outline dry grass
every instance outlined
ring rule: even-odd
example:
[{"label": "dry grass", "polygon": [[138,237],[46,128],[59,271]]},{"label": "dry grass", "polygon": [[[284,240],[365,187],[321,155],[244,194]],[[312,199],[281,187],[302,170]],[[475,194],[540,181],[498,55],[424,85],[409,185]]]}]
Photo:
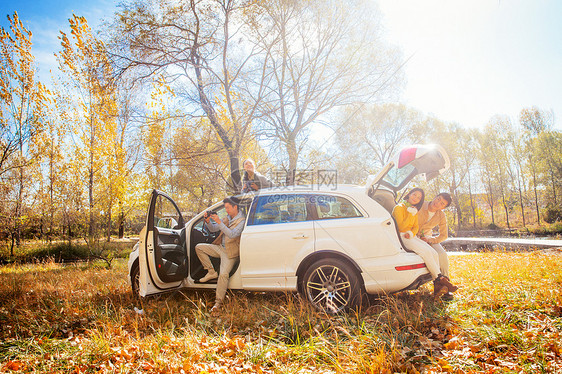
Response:
[{"label": "dry grass", "polygon": [[[293,294],[252,293],[238,292],[231,294],[222,315],[214,319],[207,313],[215,296],[209,292],[182,291],[138,302],[132,297],[126,279],[126,263],[117,259],[112,269],[91,265],[62,265],[51,263],[0,267],[0,371],[73,372],[92,372],[283,373],[498,372],[562,372],[562,346],[559,342],[562,328],[562,256],[557,252],[548,254],[537,252],[524,254],[494,253],[451,257],[452,278],[462,286],[453,302],[433,302],[429,288],[368,300],[358,312],[332,317],[317,313]],[[135,307],[144,309],[142,316],[135,312]]]}]

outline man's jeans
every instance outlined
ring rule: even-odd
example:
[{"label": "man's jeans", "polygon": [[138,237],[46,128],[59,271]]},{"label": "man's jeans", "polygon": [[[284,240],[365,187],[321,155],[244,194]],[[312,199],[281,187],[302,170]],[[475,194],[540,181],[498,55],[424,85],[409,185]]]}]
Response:
[{"label": "man's jeans", "polygon": [[227,291],[229,280],[230,272],[238,259],[238,257],[232,258],[228,258],[225,248],[221,245],[202,243],[198,243],[195,248],[197,255],[205,269],[209,271],[215,271],[209,257],[216,257],[220,258],[220,268],[216,291],[216,301],[223,302]]}]

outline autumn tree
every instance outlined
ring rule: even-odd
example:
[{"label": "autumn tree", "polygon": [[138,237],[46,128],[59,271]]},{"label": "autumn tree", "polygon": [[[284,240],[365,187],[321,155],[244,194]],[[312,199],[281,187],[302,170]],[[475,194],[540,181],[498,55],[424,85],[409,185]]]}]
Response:
[{"label": "autumn tree", "polygon": [[548,201],[547,206],[549,208],[555,207],[559,209],[562,193],[562,134],[558,131],[550,129],[539,134],[536,140],[540,162],[539,167],[543,175],[543,179],[546,187],[548,185],[546,200]]},{"label": "autumn tree", "polygon": [[[229,183],[229,165],[227,155],[217,135],[208,124],[199,123],[207,119],[201,119],[197,121],[185,121],[174,134],[172,144],[172,152],[176,167],[176,173],[171,181],[174,186],[175,194],[182,203],[181,208],[187,208],[192,212],[197,212],[212,204],[229,192],[225,190]],[[256,162],[258,170],[263,170],[269,168],[268,160],[264,150],[255,139],[249,139],[241,148],[242,159],[251,158]]]},{"label": "autumn tree", "polygon": [[[37,154],[40,154],[39,161],[41,166],[40,187],[37,191],[37,199],[41,208],[41,233],[46,235],[49,241],[55,237],[58,225],[55,221],[62,222],[64,217],[60,214],[65,202],[64,192],[66,182],[64,174],[65,170],[65,153],[67,146],[65,139],[68,135],[64,120],[64,114],[59,112],[55,104],[46,114],[48,119],[45,124],[44,130],[37,138],[34,145],[37,149]],[[53,102],[58,103],[55,95]]]},{"label": "autumn tree", "polygon": [[383,42],[380,25],[381,15],[371,2],[363,1],[356,2],[275,0],[261,3],[263,17],[253,29],[256,44],[267,51],[266,71],[268,78],[264,98],[260,103],[262,129],[267,137],[274,139],[285,151],[286,169],[295,171],[299,156],[307,140],[307,130],[312,124],[325,118],[333,109],[354,103],[373,102],[393,93],[400,78],[400,54]]},{"label": "autumn tree", "polygon": [[536,212],[537,216],[537,223],[540,223],[540,216],[539,197],[538,190],[540,181],[539,180],[540,153],[538,144],[537,137],[551,126],[553,119],[552,113],[545,112],[536,107],[532,107],[530,108],[524,108],[519,115],[519,122],[524,130],[525,153],[527,154],[527,163],[532,179]]},{"label": "autumn tree", "polygon": [[104,43],[94,36],[85,18],[74,15],[69,21],[71,32],[70,37],[62,31],[60,36],[62,49],[58,56],[60,70],[67,75],[69,84],[68,101],[73,104],[71,121],[73,125],[73,132],[76,136],[75,141],[75,171],[82,176],[82,180],[86,181],[88,222],[88,238],[93,239],[96,229],[97,217],[100,211],[100,202],[104,196],[109,197],[102,193],[103,185],[104,168],[108,163],[107,155],[108,145],[115,135],[117,116],[114,87],[111,83],[112,69],[108,59]]},{"label": "autumn tree", "polygon": [[491,128],[489,126],[487,131],[479,134],[478,141],[478,151],[477,155],[480,167],[480,175],[481,181],[484,187],[485,195],[485,199],[490,209],[491,217],[491,222],[494,227],[496,225],[495,214],[495,210],[497,195],[496,174],[495,163],[493,159],[493,156],[495,152],[496,143],[491,139],[489,135],[493,135]]},{"label": "autumn tree", "polygon": [[488,157],[492,158],[495,168],[496,185],[497,185],[505,215],[506,223],[509,230],[511,227],[510,217],[509,215],[514,205],[514,199],[511,197],[513,188],[516,183],[516,174],[512,160],[513,149],[509,146],[513,143],[511,141],[515,136],[510,118],[506,116],[495,115],[490,121],[485,131],[486,135],[492,143],[493,147],[493,152],[488,154]]},{"label": "autumn tree", "polygon": [[423,120],[422,114],[417,111],[402,104],[385,104],[381,105],[362,105],[358,108],[350,105],[339,117],[340,125],[336,125],[338,129],[334,137],[336,158],[339,172],[338,177],[345,181],[352,183],[360,183],[359,179],[375,173],[389,161],[391,157],[405,145],[415,143],[420,140],[420,135],[414,132],[415,128],[420,126]]},{"label": "autumn tree", "polygon": [[467,129],[461,141],[462,145],[459,151],[459,162],[461,162],[466,171],[466,181],[464,184],[465,191],[468,190],[470,209],[470,213],[472,217],[473,228],[476,228],[476,212],[477,208],[475,200],[475,186],[477,178],[474,175],[477,164],[477,160],[476,156],[478,148],[477,142],[478,136],[478,130],[473,129],[468,131]]},{"label": "autumn tree", "polygon": [[[168,190],[170,186],[171,173],[168,169],[172,167],[171,150],[171,140],[173,136],[169,122],[169,109],[166,103],[172,94],[168,86],[159,83],[155,83],[148,103],[147,116],[143,124],[141,131],[141,135],[144,151],[142,155],[145,174],[147,178],[148,186],[160,190]],[[169,193],[174,193],[169,190]]]},{"label": "autumn tree", "polygon": [[32,32],[26,29],[16,13],[12,16],[8,16],[9,31],[0,26],[0,182],[4,195],[11,196],[12,204],[12,211],[6,210],[9,204],[3,205],[1,214],[11,218],[12,254],[14,242],[19,246],[21,238],[21,225],[23,221],[22,215],[26,184],[25,167],[34,160],[33,156],[28,154],[28,143],[42,130],[44,109],[48,100],[46,88],[36,80],[36,71],[34,65],[34,58],[31,51],[32,44],[31,40]]},{"label": "autumn tree", "polygon": [[144,202],[139,193],[137,180],[141,179],[136,167],[140,164],[141,157],[140,144],[142,144],[139,138],[140,133],[134,123],[134,112],[136,109],[134,104],[137,99],[135,91],[128,89],[128,87],[119,86],[116,91],[117,107],[118,114],[115,131],[115,135],[112,139],[112,149],[109,156],[114,161],[115,165],[113,172],[115,180],[114,182],[117,219],[118,237],[123,239],[125,227],[125,220],[131,212]]},{"label": "autumn tree", "polygon": [[[172,86],[178,99],[187,110],[186,118],[204,116],[219,138],[229,158],[231,173],[238,179],[240,150],[247,137],[251,135],[251,125],[255,116],[257,105],[263,93],[263,67],[266,61],[258,58],[259,49],[247,44],[248,14],[252,14],[256,5],[255,1],[231,0],[227,1],[205,0],[164,4],[154,1],[133,1],[125,3],[117,16],[113,38],[114,59],[123,72],[134,70],[140,80],[155,80],[161,77]],[[224,102],[225,116],[219,114],[217,101]]]},{"label": "autumn tree", "polygon": [[75,122],[77,118],[75,109],[76,103],[71,99],[72,95],[68,90],[63,88],[67,83],[63,77],[53,79],[52,86],[53,99],[47,115],[48,120],[45,127],[45,131],[38,137],[36,145],[40,150],[40,160],[42,171],[42,187],[39,193],[38,200],[43,209],[43,218],[47,223],[48,228],[47,237],[50,241],[55,235],[70,241],[77,232],[76,228],[80,225],[79,218],[84,210],[82,198],[84,182],[83,175],[79,170],[80,165],[76,160],[74,136],[73,131],[77,129]]}]

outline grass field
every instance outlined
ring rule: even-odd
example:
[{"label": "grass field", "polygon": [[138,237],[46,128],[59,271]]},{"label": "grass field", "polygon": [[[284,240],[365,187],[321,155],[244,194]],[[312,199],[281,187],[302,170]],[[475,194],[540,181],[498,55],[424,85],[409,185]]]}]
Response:
[{"label": "grass field", "polygon": [[[429,285],[415,291],[369,299],[358,312],[334,317],[317,314],[294,294],[231,293],[222,316],[213,319],[208,313],[214,297],[213,293],[186,291],[138,301],[131,296],[127,281],[125,260],[116,259],[110,269],[100,264],[61,265],[49,262],[38,264],[0,266],[0,372],[77,372],[276,373],[374,373],[415,372],[562,373],[562,253],[554,252],[490,253],[451,257],[451,278],[461,286],[452,302],[433,301]],[[143,310],[143,314],[136,313],[134,307]]]}]

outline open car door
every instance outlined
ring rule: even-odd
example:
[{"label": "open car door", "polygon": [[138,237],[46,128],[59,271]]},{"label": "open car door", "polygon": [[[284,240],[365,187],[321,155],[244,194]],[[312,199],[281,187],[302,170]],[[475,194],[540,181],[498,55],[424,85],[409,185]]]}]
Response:
[{"label": "open car door", "polygon": [[140,269],[139,280],[139,295],[145,296],[181,287],[182,282],[188,275],[188,259],[186,245],[185,223],[180,211],[174,201],[167,195],[157,190],[153,190],[148,211],[145,229],[141,233],[142,238],[138,238],[145,243],[139,246],[139,265]]},{"label": "open car door", "polygon": [[388,164],[384,166],[380,173],[374,177],[370,177],[366,185],[367,190],[375,189],[382,185],[396,193],[402,189],[417,175],[424,174],[427,181],[431,180],[449,169],[450,165],[450,160],[445,150],[439,145],[432,144],[428,145],[412,145],[404,148],[390,159]]}]

